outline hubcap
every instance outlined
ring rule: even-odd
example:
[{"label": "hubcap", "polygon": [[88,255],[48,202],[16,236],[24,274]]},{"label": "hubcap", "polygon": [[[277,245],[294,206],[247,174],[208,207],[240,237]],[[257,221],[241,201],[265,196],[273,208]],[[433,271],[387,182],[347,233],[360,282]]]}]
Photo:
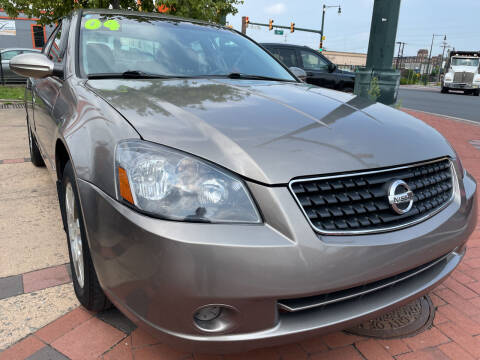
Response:
[{"label": "hubcap", "polygon": [[65,195],[65,203],[67,222],[70,245],[71,256],[75,271],[75,275],[77,279],[78,284],[82,289],[84,286],[84,265],[82,241],[80,227],[80,223],[78,211],[75,200],[75,197],[71,183],[69,181],[66,186]]}]

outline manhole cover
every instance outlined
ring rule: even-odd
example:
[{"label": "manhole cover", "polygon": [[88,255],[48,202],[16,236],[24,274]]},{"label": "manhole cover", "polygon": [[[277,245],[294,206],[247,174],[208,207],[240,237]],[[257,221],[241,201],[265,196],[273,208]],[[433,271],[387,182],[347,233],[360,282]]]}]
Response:
[{"label": "manhole cover", "polygon": [[387,339],[411,336],[415,335],[430,327],[434,318],[435,308],[431,300],[427,295],[417,300],[394,310],[375,319],[368,321],[345,331],[357,335]]}]

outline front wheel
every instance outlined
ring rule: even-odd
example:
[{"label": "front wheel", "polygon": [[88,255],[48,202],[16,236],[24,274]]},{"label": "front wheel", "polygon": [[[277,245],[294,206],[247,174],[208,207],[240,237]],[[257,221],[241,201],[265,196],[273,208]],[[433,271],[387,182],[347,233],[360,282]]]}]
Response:
[{"label": "front wheel", "polygon": [[475,96],[480,96],[480,89],[476,89],[473,94]]},{"label": "front wheel", "polygon": [[70,260],[72,277],[75,293],[80,303],[87,309],[93,311],[100,311],[112,306],[100,286],[91,257],[85,231],[75,179],[73,168],[69,161],[65,167],[62,182],[62,195],[61,207],[66,224],[67,238]]},{"label": "front wheel", "polygon": [[445,94],[449,93],[449,89],[442,86],[441,93]]}]

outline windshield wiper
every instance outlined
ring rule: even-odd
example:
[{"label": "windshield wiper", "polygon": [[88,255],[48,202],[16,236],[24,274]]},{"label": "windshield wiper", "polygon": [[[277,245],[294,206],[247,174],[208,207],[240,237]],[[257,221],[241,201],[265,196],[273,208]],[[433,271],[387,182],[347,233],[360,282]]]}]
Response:
[{"label": "windshield wiper", "polygon": [[256,80],[266,80],[275,81],[292,82],[296,82],[296,81],[292,79],[292,80],[271,77],[259,75],[253,75],[235,72],[229,73],[231,74],[225,75],[229,78],[234,79]]},{"label": "windshield wiper", "polygon": [[129,70],[122,73],[96,73],[88,75],[88,79],[114,79],[118,78],[123,79],[165,79],[180,78],[184,78],[183,76],[165,75],[150,73],[145,72],[136,70]]}]

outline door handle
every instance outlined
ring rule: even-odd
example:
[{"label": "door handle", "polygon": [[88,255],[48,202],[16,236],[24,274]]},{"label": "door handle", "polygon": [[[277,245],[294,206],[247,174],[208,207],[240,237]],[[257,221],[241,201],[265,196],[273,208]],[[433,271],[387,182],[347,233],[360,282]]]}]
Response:
[{"label": "door handle", "polygon": [[315,75],[311,72],[307,72],[307,76],[309,77],[313,77]]}]

